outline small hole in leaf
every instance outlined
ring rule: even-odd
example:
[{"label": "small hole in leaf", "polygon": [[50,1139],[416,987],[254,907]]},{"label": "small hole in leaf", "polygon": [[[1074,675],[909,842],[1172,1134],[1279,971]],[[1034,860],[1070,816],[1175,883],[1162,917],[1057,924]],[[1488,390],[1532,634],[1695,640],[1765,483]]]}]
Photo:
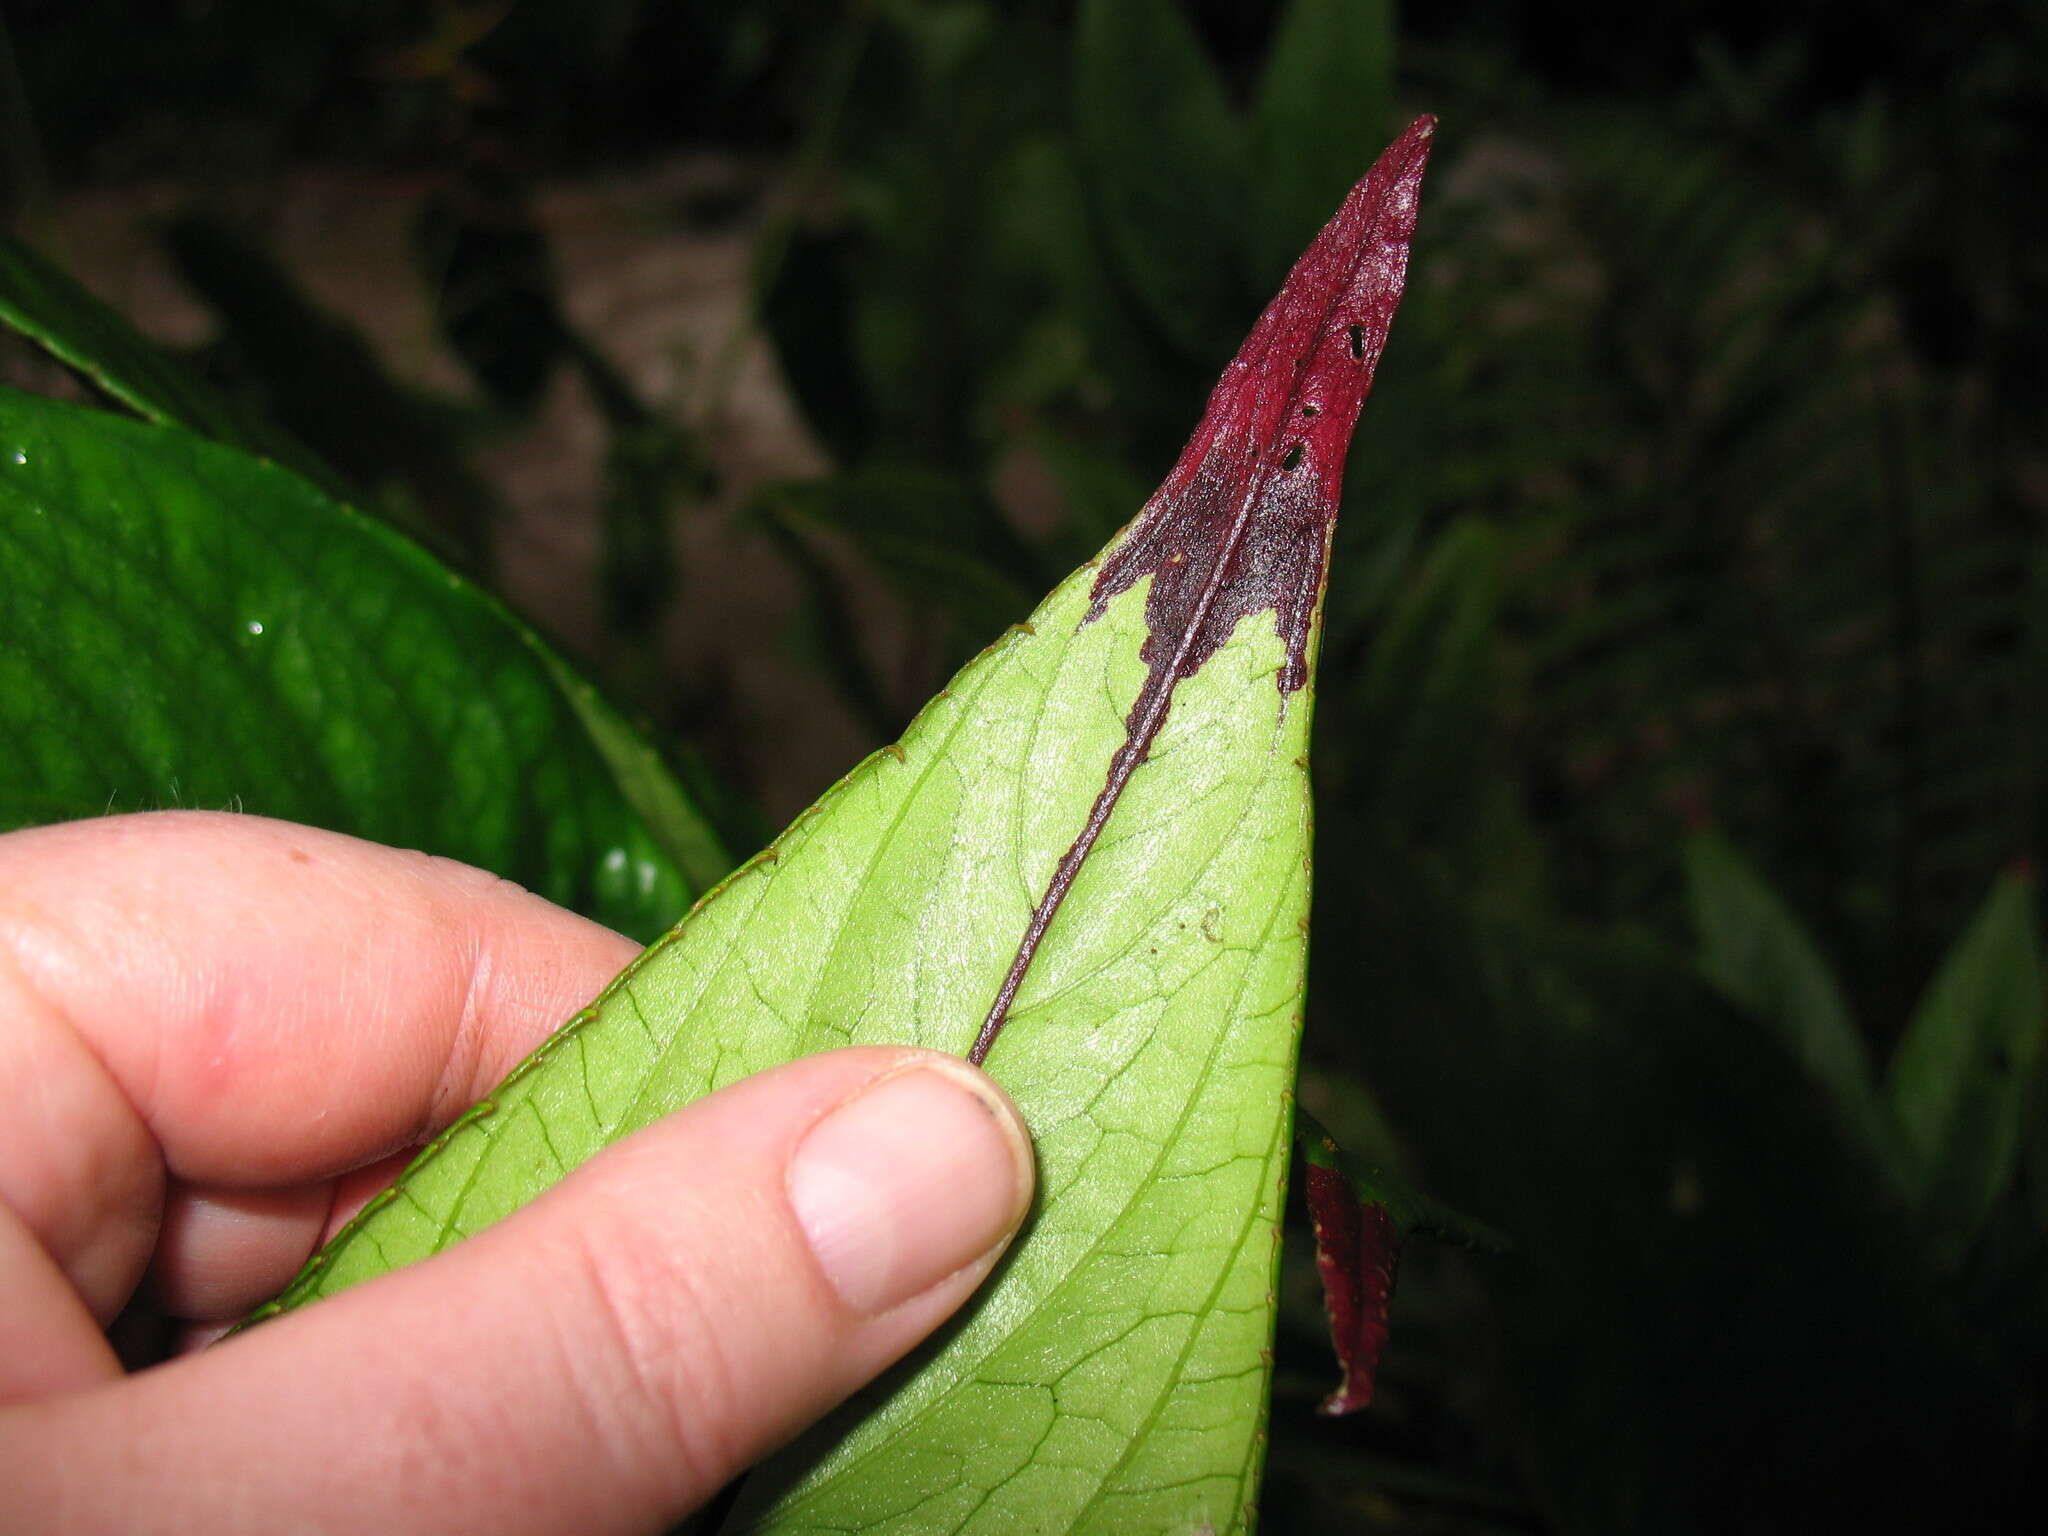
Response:
[{"label": "small hole in leaf", "polygon": [[1304,450],[1302,444],[1298,443],[1288,448],[1281,461],[1281,467],[1283,471],[1290,471],[1296,468],[1302,460]]},{"label": "small hole in leaf", "polygon": [[1312,403],[1303,405],[1301,414],[1307,418],[1313,418],[1319,415],[1320,407]]},{"label": "small hole in leaf", "polygon": [[1365,353],[1365,334],[1363,326],[1359,324],[1354,324],[1349,327],[1349,345],[1351,353],[1354,359],[1363,360]]}]

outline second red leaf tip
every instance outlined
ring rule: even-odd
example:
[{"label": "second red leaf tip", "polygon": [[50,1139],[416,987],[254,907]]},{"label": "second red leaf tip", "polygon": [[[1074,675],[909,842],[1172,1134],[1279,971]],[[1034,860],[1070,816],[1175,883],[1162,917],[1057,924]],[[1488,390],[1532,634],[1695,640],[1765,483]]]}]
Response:
[{"label": "second red leaf tip", "polygon": [[1341,492],[1345,455],[1405,286],[1408,254],[1436,120],[1423,115],[1389,146],[1297,263],[1214,388],[1202,419],[1177,463],[1096,579],[1091,618],[1114,596],[1151,575],[1144,657],[1159,687],[1191,675],[1225,642],[1243,617],[1270,609],[1289,656],[1277,680],[1284,693],[1306,682],[1308,636]]},{"label": "second red leaf tip", "polygon": [[1388,1337],[1390,1310],[1400,1251],[1400,1235],[1385,1205],[1362,1200],[1340,1170],[1311,1158],[1306,1171],[1306,1195],[1316,1243],[1316,1258],[1341,1374],[1339,1386],[1318,1406],[1321,1413],[1337,1417],[1365,1408],[1372,1400],[1379,1361]]}]

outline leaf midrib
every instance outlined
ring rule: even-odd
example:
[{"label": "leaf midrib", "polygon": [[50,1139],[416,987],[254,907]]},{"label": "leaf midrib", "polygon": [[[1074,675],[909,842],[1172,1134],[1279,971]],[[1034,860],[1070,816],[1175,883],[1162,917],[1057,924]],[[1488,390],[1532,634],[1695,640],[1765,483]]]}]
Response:
[{"label": "leaf midrib", "polygon": [[[1144,1175],[1134,1181],[1131,1198],[1118,1205],[1116,1219],[1105,1223],[1090,1245],[1068,1266],[1066,1276],[1045,1293],[1018,1324],[1021,1328],[1048,1310],[1078,1282],[1078,1278],[1111,1238],[1124,1217],[1141,1201],[1146,1190],[1159,1181],[1159,1169],[1186,1129],[1188,1119],[1212,1078],[1225,1044],[1233,1037],[1231,1031],[1217,1031],[1196,1082],[1180,1106],[1170,1131],[1155,1143],[1155,1152]],[[1097,1478],[1096,1490],[1077,1514],[1077,1520],[1101,1501],[1103,1489],[1130,1461],[1180,1381],[1179,1369],[1201,1336],[1202,1320],[1213,1315],[1215,1299],[1234,1274],[1235,1262],[1219,1265],[1217,1278],[1176,1356],[1173,1374],[1162,1374],[1162,1388],[1155,1393],[1137,1431],[1127,1438],[1124,1454]],[[911,1434],[954,1401],[959,1392],[976,1381],[994,1347],[1008,1340],[995,1340],[971,1362],[964,1362],[956,1381],[893,1430],[890,1436],[835,1471],[830,1479],[814,1484],[791,1510],[798,1510],[844,1479],[858,1474],[873,1458],[890,1452],[894,1441]],[[1262,1201],[1252,1201],[1230,1251],[1233,1258],[1241,1253],[1259,1214]],[[1283,903],[1274,903],[1258,943],[1239,952],[1256,955],[1271,938]],[[1288,1133],[1284,1116],[1277,1119],[1262,1161],[1270,1166],[1275,1147],[1283,1144]],[[1249,962],[1237,979],[1231,1016],[1235,1017],[1253,969]],[[1236,841],[1233,837],[1214,850],[1202,866],[1205,871],[1212,867]],[[982,1507],[1003,1488],[1002,1481],[981,1490],[975,1509]],[[1237,1483],[1241,1494],[1257,1449],[1254,1443]],[[1278,722],[1284,722],[1286,701],[1283,695]],[[1269,766],[1280,756],[1276,748],[1268,753]],[[1017,1238],[1019,1244],[1029,1240],[1029,1226]],[[1220,954],[1205,963],[1204,968],[1221,960]],[[1117,954],[1127,954],[1132,946],[1128,945]],[[1045,999],[1033,1003],[1035,1011]]]},{"label": "leaf midrib", "polygon": [[[944,750],[970,718],[966,706],[981,695],[991,674],[985,671],[972,692],[960,697],[955,717],[935,743],[908,792],[902,795],[895,813],[866,864],[865,874],[871,881],[884,853],[893,845],[917,798],[916,792],[945,758]],[[818,994],[847,941],[851,921],[844,915],[836,925],[822,963],[816,967],[799,1018],[793,1020],[762,996],[748,977],[748,987],[766,1011],[800,1039],[810,1033]],[[805,831],[831,800],[854,789],[862,775],[880,772],[883,761],[898,761],[885,750],[876,752],[846,775],[799,823],[774,841],[767,852],[777,854],[774,864],[779,865],[779,850],[795,831]],[[730,967],[747,953],[736,937],[729,939],[717,962],[694,987],[699,1003],[728,974]],[[664,1070],[684,1038],[681,1016],[647,1070],[646,1084],[664,1081]],[[624,1123],[639,1123],[650,1105],[651,1095],[645,1086],[632,1101]],[[757,872],[766,852],[735,873],[734,880]],[[631,972],[621,979],[621,988],[631,996]],[[911,735],[918,722],[913,721],[903,734]]]}]

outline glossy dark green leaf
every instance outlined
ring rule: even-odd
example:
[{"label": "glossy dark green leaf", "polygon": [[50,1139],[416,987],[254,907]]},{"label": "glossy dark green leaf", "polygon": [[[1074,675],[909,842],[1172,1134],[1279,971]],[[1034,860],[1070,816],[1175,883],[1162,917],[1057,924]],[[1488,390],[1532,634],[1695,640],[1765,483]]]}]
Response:
[{"label": "glossy dark green leaf", "polygon": [[1868,1054],[1832,971],[1805,928],[1749,864],[1720,834],[1705,830],[1689,837],[1683,853],[1688,899],[1704,972],[1726,996],[1776,1031],[1788,1049],[1827,1094],[1849,1135],[1880,1165],[1891,1166],[1897,1154],[1896,1134],[1878,1097]]},{"label": "glossy dark green leaf", "polygon": [[715,839],[652,755],[592,692],[557,686],[567,668],[491,599],[383,525],[332,501],[297,475],[187,433],[11,392],[0,393],[0,732],[11,745],[0,765],[0,828],[142,808],[228,808],[298,820],[476,863],[642,938],[662,928],[722,866]]},{"label": "glossy dark green leaf", "polygon": [[[716,828],[712,796],[694,790],[677,773],[658,748],[617,710],[598,688],[551,651],[535,643],[551,674],[585,730],[591,743],[609,767],[619,791],[694,892],[704,892],[731,871],[733,862]],[[705,772],[699,765],[696,777],[701,781]]]},{"label": "glossy dark green leaf", "polygon": [[1952,1252],[1975,1235],[2014,1172],[2040,1057],[2044,1025],[2042,962],[2035,885],[2031,875],[2014,873],[2000,878],[1973,923],[1951,949],[1896,1052],[1888,1080],[1889,1097],[1909,1156],[1906,1178],[1925,1215]]}]

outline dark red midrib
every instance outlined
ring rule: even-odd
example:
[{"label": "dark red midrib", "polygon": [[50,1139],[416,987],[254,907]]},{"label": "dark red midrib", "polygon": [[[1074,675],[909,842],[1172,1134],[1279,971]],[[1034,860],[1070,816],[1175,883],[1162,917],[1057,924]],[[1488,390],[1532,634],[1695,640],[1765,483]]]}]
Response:
[{"label": "dark red midrib", "polygon": [[[1350,307],[1351,287],[1368,255],[1375,223],[1369,218],[1360,230],[1342,280],[1330,284],[1318,324],[1308,329],[1309,341],[1297,357],[1281,407],[1264,442],[1256,445],[1252,461],[1256,464],[1203,581],[1199,597],[1182,624],[1172,656],[1152,659],[1127,723],[1126,739],[1113,757],[1082,829],[1062,856],[1029,919],[1016,952],[966,1059],[982,1065],[1009,1018],[1009,1011],[1045,935],[1135,771],[1145,759],[1164,722],[1190,656],[1203,640],[1206,622],[1219,593],[1229,586],[1238,554],[1277,476],[1302,473],[1308,466],[1283,462],[1281,444],[1297,432],[1301,397],[1318,379],[1306,367]],[[1187,450],[1155,501],[1187,495],[1214,445],[1219,403],[1214,397]],[[1422,117],[1391,146],[1365,180],[1371,183],[1385,166],[1398,161],[1387,188],[1419,174],[1435,119]],[[1377,352],[1365,364],[1357,402],[1370,388]],[[1314,260],[1322,239],[1298,262],[1297,271]],[[1335,505],[1321,532],[1327,543]],[[1189,461],[1199,443],[1205,457]],[[1101,592],[1090,618],[1100,611]]]},{"label": "dark red midrib", "polygon": [[1249,523],[1257,498],[1270,476],[1256,480],[1254,491],[1235,519],[1173,658],[1165,665],[1151,664],[1123,744],[1117,751],[1083,828],[1055,868],[1047,889],[1031,916],[1015,956],[967,1059],[975,1065],[982,1064],[1008,1017],[1008,1011],[1052,919],[1063,902],[1082,864],[1107,822],[1137,765],[1143,761],[1164,721],[1178,683],[1180,666],[1187,658]]}]

